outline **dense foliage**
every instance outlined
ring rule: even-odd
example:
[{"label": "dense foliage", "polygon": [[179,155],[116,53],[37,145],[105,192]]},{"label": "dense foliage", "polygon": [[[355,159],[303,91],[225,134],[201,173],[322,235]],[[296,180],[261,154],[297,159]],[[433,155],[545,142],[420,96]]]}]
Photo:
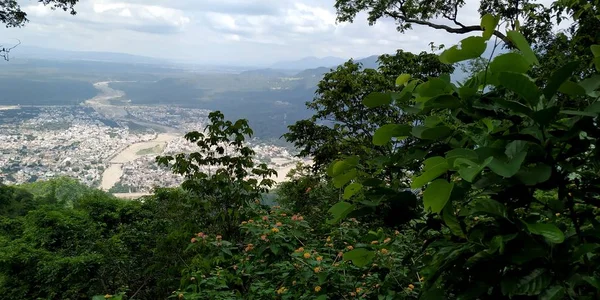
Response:
[{"label": "dense foliage", "polygon": [[[481,1],[484,14],[476,29],[482,35],[469,37],[438,55],[398,52],[395,57],[383,56],[380,70],[364,70],[352,61],[324,76],[315,99],[307,105],[316,109],[314,118],[293,125],[287,137],[316,160],[313,166],[299,165],[289,176],[289,181],[273,188],[272,169],[255,163],[252,150],[244,143],[253,133],[246,121],[228,122],[220,112],[210,113],[211,124],[202,132],[189,132],[185,138],[198,146],[197,152],[156,158],[186,179],[180,189],[161,189],[140,201],[120,200],[65,179],[16,187],[0,186],[0,299],[105,299],[354,299],[596,299],[600,298],[600,136],[600,46],[594,32],[581,31],[598,22],[596,1],[558,0],[552,7],[557,17],[568,15],[576,20],[569,35],[529,31],[547,24],[530,13],[547,8],[523,1]],[[337,1],[342,19],[352,19],[357,12],[368,9],[373,21],[396,10],[401,28],[435,16],[448,17],[463,1]],[[452,82],[448,74],[453,64],[478,59],[472,77],[461,83]],[[499,42],[505,42],[512,50],[495,55]],[[480,60],[488,45],[493,48],[491,57]],[[523,29],[517,20],[525,15]],[[572,50],[567,57],[560,49]],[[329,119],[335,124],[318,124]],[[534,38],[532,48],[526,37]],[[545,62],[553,56],[560,61]]]}]

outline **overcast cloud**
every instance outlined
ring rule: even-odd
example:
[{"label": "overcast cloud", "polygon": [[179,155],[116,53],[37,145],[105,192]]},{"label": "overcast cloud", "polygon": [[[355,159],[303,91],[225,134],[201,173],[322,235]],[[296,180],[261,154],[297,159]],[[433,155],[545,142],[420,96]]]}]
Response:
[{"label": "overcast cloud", "polygon": [[[18,38],[26,45],[76,50],[123,52],[180,61],[191,61],[199,63],[266,64],[281,60],[296,59],[308,56],[332,56],[360,58],[375,54],[390,53],[399,48],[415,52],[429,49],[428,44],[433,41],[449,45],[457,42],[462,37],[419,26],[404,34],[397,33],[393,22],[386,20],[370,27],[363,16],[351,24],[347,23],[337,24],[335,20],[334,0],[131,0],[83,0],[77,7],[78,14],[74,16],[38,5],[35,1],[19,1],[31,20],[23,29],[0,29],[0,39],[4,41]],[[478,20],[476,6],[468,5],[463,12],[461,21],[469,24]],[[479,1],[466,1],[472,4]]]}]

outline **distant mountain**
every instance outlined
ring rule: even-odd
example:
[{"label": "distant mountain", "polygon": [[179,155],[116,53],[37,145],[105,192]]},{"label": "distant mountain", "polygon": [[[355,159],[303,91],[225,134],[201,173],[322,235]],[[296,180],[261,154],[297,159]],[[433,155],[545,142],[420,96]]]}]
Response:
[{"label": "distant mountain", "polygon": [[282,72],[284,71],[269,68],[265,69],[261,69],[249,70],[241,72],[240,75],[247,76],[254,76],[273,77],[285,77],[290,74],[288,73],[290,72]]},{"label": "distant mountain", "polygon": [[298,60],[288,61],[284,61],[278,62],[270,66],[275,69],[284,69],[301,70],[312,69],[322,67],[331,67],[339,65],[347,61],[347,59],[336,57],[329,56],[321,58],[313,57],[306,57]]},{"label": "distant mountain", "polygon": [[370,69],[377,69],[379,66],[378,61],[379,55],[373,55],[368,57],[357,60],[354,62],[361,63],[363,67],[363,68]]},{"label": "distant mountain", "polygon": [[20,45],[11,51],[11,59],[27,58],[53,60],[79,60],[103,62],[108,62],[134,64],[164,64],[169,63],[165,60],[155,58],[129,54],[123,53],[104,52],[92,51],[73,51],[22,45]]},{"label": "distant mountain", "polygon": [[307,69],[300,72],[295,75],[294,77],[306,78],[313,77],[320,77],[329,72],[330,72],[330,70],[336,68],[334,67],[318,67],[320,68]]}]

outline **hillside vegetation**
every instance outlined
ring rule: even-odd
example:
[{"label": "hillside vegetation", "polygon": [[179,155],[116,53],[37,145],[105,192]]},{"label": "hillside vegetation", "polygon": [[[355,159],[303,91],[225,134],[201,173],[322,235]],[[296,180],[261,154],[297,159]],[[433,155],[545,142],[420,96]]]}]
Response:
[{"label": "hillside vegetation", "polygon": [[[244,142],[255,133],[247,120],[228,121],[220,111],[211,112],[207,129],[187,133],[185,138],[197,146],[195,152],[155,158],[157,163],[186,178],[178,189],[157,189],[154,194],[135,201],[121,200],[66,179],[16,186],[0,186],[0,299],[397,299],[600,299],[600,45],[599,32],[598,1],[555,1],[550,8],[525,1],[517,3],[482,0],[481,24],[444,30],[474,34],[438,54],[400,52],[380,58],[380,69],[365,69],[350,61],[327,73],[319,83],[314,99],[306,104],[315,114],[290,126],[285,138],[315,162],[310,166],[298,165],[288,176],[289,180],[277,186],[271,178],[276,171],[254,160],[255,153]],[[456,22],[456,9],[463,1],[340,1],[336,2],[339,21],[352,21],[357,14],[367,11],[371,23],[386,15],[395,19],[400,31],[442,16]],[[449,77],[456,63],[467,63],[473,76],[456,84]],[[567,34],[553,32],[549,18],[574,19]],[[509,51],[493,54],[503,43]],[[489,57],[481,57],[488,47],[493,47]]]}]

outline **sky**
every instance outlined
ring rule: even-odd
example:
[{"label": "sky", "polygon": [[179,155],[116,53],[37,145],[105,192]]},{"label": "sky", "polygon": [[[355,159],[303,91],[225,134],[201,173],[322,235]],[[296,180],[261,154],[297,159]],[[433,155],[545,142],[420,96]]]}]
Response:
[{"label": "sky", "polygon": [[[352,23],[337,23],[334,6],[335,0],[100,0],[82,0],[76,7],[77,15],[73,16],[61,11],[53,11],[33,0],[18,0],[31,21],[25,27],[14,29],[0,29],[0,39],[5,42],[18,39],[25,45],[71,50],[119,52],[161,58],[174,61],[213,64],[235,64],[246,65],[267,64],[283,60],[291,60],[309,56],[323,57],[360,58],[376,54],[391,53],[398,49],[414,52],[429,50],[429,43],[452,45],[465,37],[417,25],[413,29],[402,34],[397,31],[393,20],[383,20],[370,27],[363,14]],[[461,12],[460,21],[468,25],[479,23],[476,0],[467,0],[467,5]]]}]

